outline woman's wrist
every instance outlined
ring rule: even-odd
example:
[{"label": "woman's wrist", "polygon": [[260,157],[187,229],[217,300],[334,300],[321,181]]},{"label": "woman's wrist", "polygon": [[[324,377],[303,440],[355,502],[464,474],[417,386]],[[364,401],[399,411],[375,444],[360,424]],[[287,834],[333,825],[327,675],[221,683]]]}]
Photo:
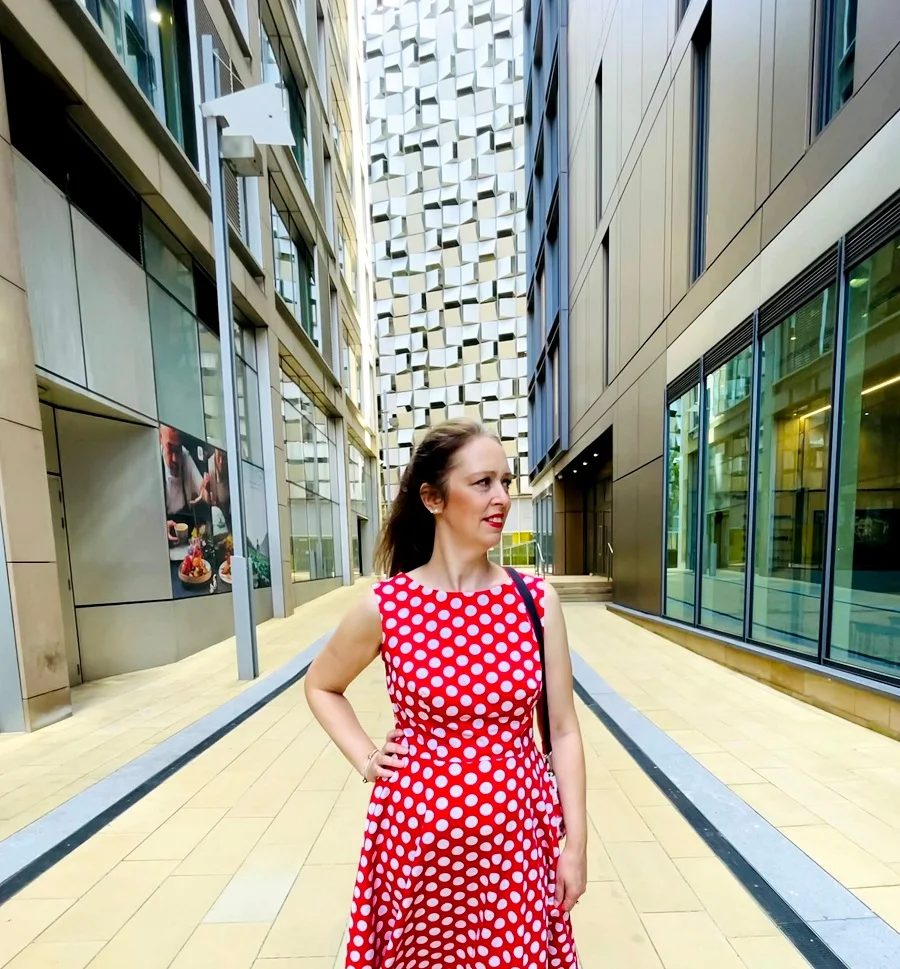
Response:
[{"label": "woman's wrist", "polygon": [[369,773],[375,758],[381,752],[377,747],[369,753],[364,762],[360,771],[364,783],[368,783],[371,779]]}]

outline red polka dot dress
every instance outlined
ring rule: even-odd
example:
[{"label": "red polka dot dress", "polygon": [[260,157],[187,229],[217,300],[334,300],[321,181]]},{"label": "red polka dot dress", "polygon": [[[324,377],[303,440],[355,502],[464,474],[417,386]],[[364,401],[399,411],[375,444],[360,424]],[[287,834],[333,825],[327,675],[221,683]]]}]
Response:
[{"label": "red polka dot dress", "polygon": [[[469,595],[430,590],[403,574],[374,586],[382,618],[382,655],[397,725],[410,749],[407,763],[392,779],[374,784],[351,910],[346,966],[358,969],[577,969],[570,919],[556,906],[554,897],[561,814],[555,784],[536,745],[532,725],[541,687],[540,655],[525,606],[512,583]],[[525,576],[542,618],[543,580]]]}]

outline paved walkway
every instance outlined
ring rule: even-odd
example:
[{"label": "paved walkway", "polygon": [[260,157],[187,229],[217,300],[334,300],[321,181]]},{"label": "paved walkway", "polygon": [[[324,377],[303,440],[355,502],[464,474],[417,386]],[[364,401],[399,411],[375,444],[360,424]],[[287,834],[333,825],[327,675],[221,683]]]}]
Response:
[{"label": "paved walkway", "polygon": [[[312,720],[299,685],[280,695],[0,908],[0,967],[7,969],[220,969],[325,969],[338,965],[368,791]],[[890,813],[900,782],[900,744],[821,712],[675,646],[591,604],[565,606],[573,647],[609,684],[892,924],[900,921],[900,810]],[[588,894],[576,911],[576,936],[585,969],[804,969],[808,964],[597,718],[578,704],[586,741],[591,829]],[[231,644],[223,644],[175,666],[83,688],[76,696],[78,716],[32,737],[0,737],[0,800],[20,808],[2,821],[1,837],[237,693]],[[304,608],[289,620],[267,624],[261,634],[261,666],[269,671],[326,632],[362,590],[344,589]],[[375,663],[352,688],[351,697],[373,737],[383,736],[391,723],[379,667]],[[64,770],[66,783],[49,792],[47,786]]]},{"label": "paved walkway", "polygon": [[[0,734],[0,841],[109,774],[247,688],[237,679],[234,640],[230,639],[175,664],[86,684],[73,690],[74,716],[31,735]],[[290,619],[269,621],[259,628],[258,643],[261,674],[270,673],[335,626],[350,604],[366,591],[367,581],[336,591],[297,609]]]},{"label": "paved walkway", "polygon": [[900,928],[900,743],[802,702],[693,653],[608,612],[598,616],[597,608],[576,604],[565,609],[573,645],[609,684],[760,814],[896,929]]}]

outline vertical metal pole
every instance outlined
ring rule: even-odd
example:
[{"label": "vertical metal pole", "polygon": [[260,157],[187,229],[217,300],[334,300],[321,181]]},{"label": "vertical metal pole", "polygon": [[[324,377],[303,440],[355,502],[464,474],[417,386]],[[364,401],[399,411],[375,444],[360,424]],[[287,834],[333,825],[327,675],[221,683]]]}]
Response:
[{"label": "vertical metal pole", "polygon": [[[238,401],[233,311],[231,294],[230,253],[221,160],[221,135],[218,118],[211,116],[206,121],[208,171],[212,202],[217,299],[224,398],[224,410],[230,495],[233,548],[232,563],[232,587],[238,674],[241,680],[255,679],[259,673],[256,632],[253,610],[251,565],[247,557],[240,439],[238,421]],[[218,96],[216,63],[212,37],[205,34],[202,39],[202,47],[205,93],[208,100]]]},{"label": "vertical metal pole", "polygon": [[842,447],[842,421],[844,410],[844,381],[845,377],[849,295],[845,250],[845,240],[841,239],[838,246],[835,321],[833,341],[833,362],[832,405],[829,436],[829,460],[826,508],[826,528],[824,558],[820,606],[820,631],[818,647],[818,662],[824,664],[828,658],[831,640],[836,550],[836,540]]},{"label": "vertical metal pole", "polygon": [[756,540],[758,457],[759,452],[761,387],[763,349],[759,336],[759,325],[758,312],[754,312],[753,316],[750,444],[748,479],[748,503],[747,510],[745,547],[747,551],[745,558],[745,598],[743,637],[746,641],[752,638],[753,596],[754,598]]}]

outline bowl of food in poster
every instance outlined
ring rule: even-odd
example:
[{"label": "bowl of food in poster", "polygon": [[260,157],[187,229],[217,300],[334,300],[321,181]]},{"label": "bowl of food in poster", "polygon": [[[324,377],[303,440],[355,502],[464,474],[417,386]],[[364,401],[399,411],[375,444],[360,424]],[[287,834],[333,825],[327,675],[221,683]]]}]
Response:
[{"label": "bowl of food in poster", "polygon": [[221,565],[218,572],[219,578],[225,583],[230,586],[232,583],[232,576],[231,555],[229,554]]},{"label": "bowl of food in poster", "polygon": [[199,554],[199,550],[192,550],[184,559],[179,567],[179,577],[182,583],[187,586],[201,586],[209,583],[212,577],[212,568],[209,562]]}]

